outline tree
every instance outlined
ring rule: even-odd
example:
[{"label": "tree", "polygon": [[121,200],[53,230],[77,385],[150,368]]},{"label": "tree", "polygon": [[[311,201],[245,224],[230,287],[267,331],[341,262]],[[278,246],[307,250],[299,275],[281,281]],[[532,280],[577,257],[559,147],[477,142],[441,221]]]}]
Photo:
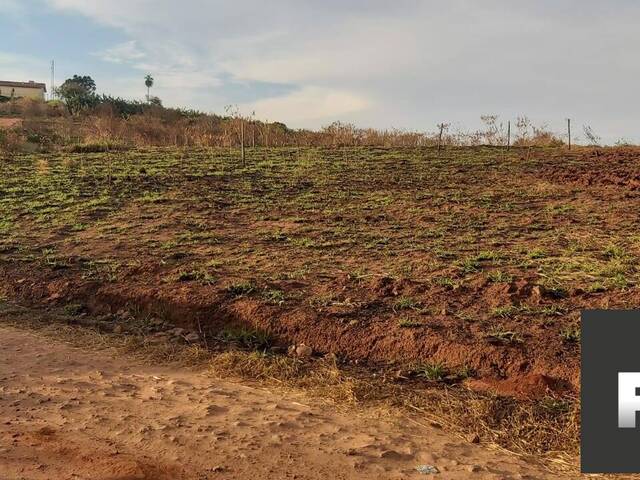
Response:
[{"label": "tree", "polygon": [[157,107],[162,107],[162,101],[159,97],[155,96],[153,96],[149,98],[149,105]]},{"label": "tree", "polygon": [[96,105],[98,98],[95,93],[96,89],[95,81],[89,76],[81,76],[76,75],[66,80],[56,91],[57,95],[64,101],[68,109],[71,114],[76,114],[83,110]]},{"label": "tree", "polygon": [[149,103],[151,99],[150,94],[150,88],[154,85],[154,81],[153,77],[149,74],[148,73],[145,77],[145,85],[147,88],[147,100]]}]

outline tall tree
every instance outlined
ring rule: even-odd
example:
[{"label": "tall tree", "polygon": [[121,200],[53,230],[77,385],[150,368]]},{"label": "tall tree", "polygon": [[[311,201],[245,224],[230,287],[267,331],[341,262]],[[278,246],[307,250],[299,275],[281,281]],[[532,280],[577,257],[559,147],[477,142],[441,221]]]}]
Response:
[{"label": "tall tree", "polygon": [[154,84],[154,80],[152,76],[149,74],[148,73],[145,77],[145,84],[147,88],[147,101],[150,102],[150,89],[153,85]]},{"label": "tall tree", "polygon": [[95,81],[88,75],[79,76],[75,75],[67,80],[56,90],[57,95],[64,101],[68,109],[71,114],[76,114],[85,109],[95,105],[97,101]]}]

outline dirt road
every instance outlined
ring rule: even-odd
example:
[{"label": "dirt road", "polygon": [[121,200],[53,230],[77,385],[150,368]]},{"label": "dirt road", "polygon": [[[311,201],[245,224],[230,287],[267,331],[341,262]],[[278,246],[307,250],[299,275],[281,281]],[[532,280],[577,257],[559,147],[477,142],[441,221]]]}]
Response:
[{"label": "dirt road", "polygon": [[[340,413],[300,395],[285,394],[212,378],[205,373],[165,366],[147,366],[126,358],[114,358],[105,351],[96,352],[84,351],[26,331],[0,326],[0,480],[75,479],[107,480],[220,479],[398,479],[402,478],[487,479],[560,478],[521,460],[448,435],[433,426],[425,428],[397,421]],[[415,468],[420,465],[434,465],[440,472],[435,475],[420,473]]]}]

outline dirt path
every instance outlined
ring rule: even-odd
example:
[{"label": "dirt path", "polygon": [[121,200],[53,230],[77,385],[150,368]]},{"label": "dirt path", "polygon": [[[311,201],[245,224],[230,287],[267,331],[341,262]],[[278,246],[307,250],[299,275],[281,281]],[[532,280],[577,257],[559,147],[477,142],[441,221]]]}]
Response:
[{"label": "dirt path", "polygon": [[[341,414],[299,396],[271,392],[263,389],[215,379],[202,373],[176,368],[146,366],[124,358],[113,359],[108,352],[85,351],[21,330],[0,326],[0,478],[4,480],[33,479],[121,480],[130,479],[398,479],[402,478],[487,479],[559,478],[521,460],[447,435],[434,427],[424,428],[386,420]],[[417,473],[416,466],[423,464],[435,465],[442,472],[433,476]]]}]

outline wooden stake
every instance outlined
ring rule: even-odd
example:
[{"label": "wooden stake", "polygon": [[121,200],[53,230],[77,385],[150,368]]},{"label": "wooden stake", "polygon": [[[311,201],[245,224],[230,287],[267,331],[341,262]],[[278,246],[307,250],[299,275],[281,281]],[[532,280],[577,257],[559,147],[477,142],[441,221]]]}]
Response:
[{"label": "wooden stake", "polygon": [[508,121],[507,139],[507,150],[510,150],[510,145],[511,127],[510,121]]},{"label": "wooden stake", "polygon": [[445,124],[443,123],[442,122],[439,126],[438,148],[438,152],[440,152],[442,147],[442,142],[443,132]]},{"label": "wooden stake", "polygon": [[241,152],[242,162],[243,168],[246,164],[245,151],[245,130],[244,119],[241,119]]},{"label": "wooden stake", "polygon": [[568,135],[568,149],[571,150],[571,120],[569,119],[567,119]]},{"label": "wooden stake", "polygon": [[255,124],[252,123],[252,129],[251,127],[252,135],[252,148],[255,148],[256,142],[256,128]]}]

